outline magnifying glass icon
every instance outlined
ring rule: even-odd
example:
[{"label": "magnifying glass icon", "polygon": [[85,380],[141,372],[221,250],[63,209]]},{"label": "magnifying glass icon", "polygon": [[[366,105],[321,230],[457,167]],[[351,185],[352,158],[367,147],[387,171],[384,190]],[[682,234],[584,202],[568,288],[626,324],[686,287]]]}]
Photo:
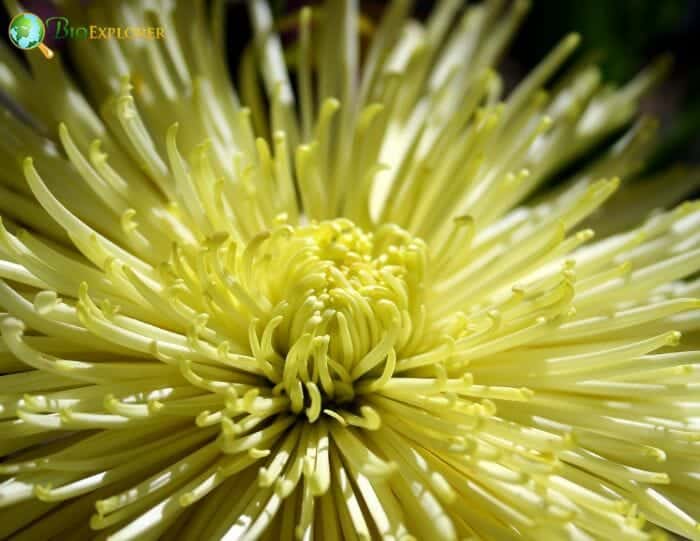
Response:
[{"label": "magnifying glass icon", "polygon": [[46,33],[44,23],[42,19],[33,13],[25,12],[14,16],[10,22],[8,33],[12,44],[18,48],[24,50],[29,50],[38,48],[47,59],[53,58],[54,52],[47,46],[43,42]]}]

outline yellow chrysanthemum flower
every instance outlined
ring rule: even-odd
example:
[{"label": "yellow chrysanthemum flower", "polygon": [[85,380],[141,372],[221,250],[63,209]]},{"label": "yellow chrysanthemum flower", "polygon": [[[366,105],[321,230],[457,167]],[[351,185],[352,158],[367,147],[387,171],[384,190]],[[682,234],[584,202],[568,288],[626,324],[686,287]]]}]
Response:
[{"label": "yellow chrysanthemum flower", "polygon": [[[73,47],[71,76],[59,55],[48,61],[37,51],[27,52],[28,69],[6,46],[0,48],[0,88],[6,97],[0,124],[0,483],[0,538],[19,540],[442,540],[642,540],[663,538],[668,531],[699,541],[700,477],[700,333],[700,282],[691,278],[700,268],[700,206],[694,203],[644,216],[677,200],[698,180],[695,172],[674,171],[638,184],[619,183],[639,171],[652,140],[653,121],[635,118],[637,101],[664,70],[663,60],[620,89],[604,86],[596,66],[580,63],[549,84],[579,40],[570,35],[508,96],[493,68],[525,12],[526,3],[440,1],[425,22],[411,19],[409,0],[392,1],[377,24],[359,17],[357,0],[332,0],[275,24],[265,0],[247,1],[256,40],[241,57],[238,94],[228,80],[224,51],[223,2],[149,0],[142,2],[61,2],[72,22],[163,27],[164,39],[78,41]],[[627,132],[606,153],[554,190],[533,193],[564,165],[627,126]],[[597,240],[584,223],[607,233]],[[293,34],[284,46],[277,30]],[[6,0],[10,14],[21,8]]]}]

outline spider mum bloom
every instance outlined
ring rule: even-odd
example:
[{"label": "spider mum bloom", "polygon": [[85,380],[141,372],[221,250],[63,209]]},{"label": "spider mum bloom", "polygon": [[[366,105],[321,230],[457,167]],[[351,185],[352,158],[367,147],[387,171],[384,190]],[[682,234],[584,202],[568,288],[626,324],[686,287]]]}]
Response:
[{"label": "spider mum bloom", "polygon": [[[228,80],[224,51],[223,3],[151,1],[64,3],[71,22],[163,27],[163,40],[94,40],[72,48],[73,73],[31,51],[23,65],[7,47],[0,48],[0,87],[5,97],[0,126],[0,455],[0,539],[107,539],[247,540],[658,539],[670,531],[698,541],[700,498],[700,352],[694,350],[699,325],[700,209],[694,202],[663,211],[697,183],[697,173],[677,170],[628,186],[652,143],[653,121],[635,117],[638,99],[664,71],[662,60],[619,89],[603,85],[597,67],[579,63],[549,84],[579,40],[569,35],[508,95],[493,68],[525,13],[526,3],[440,1],[426,21],[413,20],[409,1],[393,1],[377,24],[362,18],[354,0],[332,0],[275,23],[265,0],[248,2],[255,39],[242,55],[236,89]],[[531,194],[572,160],[622,130],[611,148],[555,189]]]}]

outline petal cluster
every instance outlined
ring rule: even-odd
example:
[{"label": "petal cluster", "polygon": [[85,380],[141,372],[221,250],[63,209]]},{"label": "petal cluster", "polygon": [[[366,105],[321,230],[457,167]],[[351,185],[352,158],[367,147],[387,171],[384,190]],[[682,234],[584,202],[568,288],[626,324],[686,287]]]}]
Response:
[{"label": "petal cluster", "polygon": [[[700,280],[700,204],[676,202],[700,183],[698,171],[677,169],[631,184],[653,143],[654,120],[637,116],[638,101],[667,68],[662,58],[620,89],[605,84],[597,67],[585,61],[563,68],[580,38],[570,34],[510,93],[494,69],[527,10],[527,2],[441,0],[425,20],[414,18],[409,0],[390,1],[380,21],[365,18],[356,0],[329,0],[275,22],[266,0],[246,1],[254,38],[237,61],[236,83],[231,83],[225,52],[225,1],[82,2],[60,3],[72,22],[162,26],[163,40],[99,40],[73,45],[69,62],[28,51],[25,64],[4,45],[0,50],[0,536],[17,540],[430,540],[653,540],[671,532],[700,541]],[[597,158],[576,169],[570,165],[596,148]],[[12,0],[4,0],[10,14],[22,9]],[[558,175],[557,188],[540,189]]]}]

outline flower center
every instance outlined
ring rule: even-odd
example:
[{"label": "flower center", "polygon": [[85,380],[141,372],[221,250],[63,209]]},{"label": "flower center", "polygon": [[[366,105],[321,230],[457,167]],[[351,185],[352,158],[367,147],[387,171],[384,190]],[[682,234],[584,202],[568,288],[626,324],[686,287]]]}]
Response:
[{"label": "flower center", "polygon": [[422,336],[425,311],[423,302],[426,253],[425,244],[397,226],[387,224],[368,234],[347,219],[336,219],[297,227],[281,225],[250,242],[243,255],[244,265],[248,267],[246,288],[249,295],[264,304],[261,311],[270,314],[256,319],[251,326],[249,339],[253,353],[274,386],[274,392],[288,395],[294,413],[305,412],[310,421],[315,421],[324,408],[331,415],[335,412],[333,406],[353,401],[357,395],[376,390],[392,376],[398,352],[413,348]]}]

